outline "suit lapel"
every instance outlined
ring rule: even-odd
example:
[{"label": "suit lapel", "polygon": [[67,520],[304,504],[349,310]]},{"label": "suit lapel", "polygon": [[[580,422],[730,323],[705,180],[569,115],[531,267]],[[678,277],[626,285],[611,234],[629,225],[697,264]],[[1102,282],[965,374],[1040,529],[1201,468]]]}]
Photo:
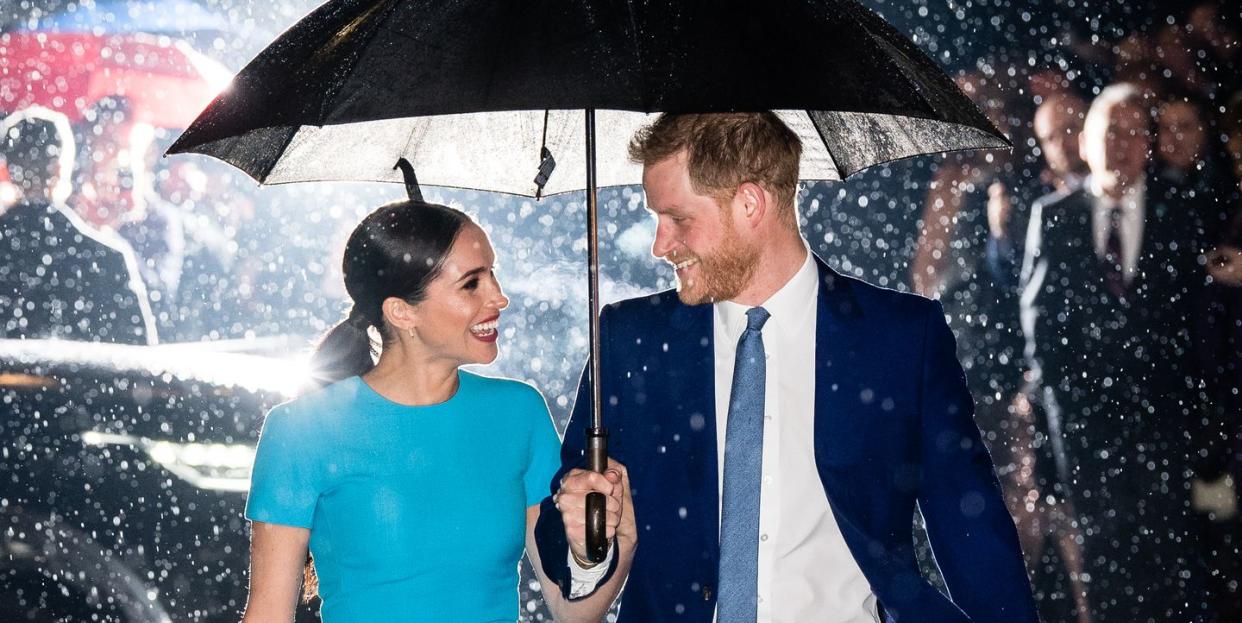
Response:
[{"label": "suit lapel", "polygon": [[718,455],[715,404],[715,371],[713,313],[711,305],[686,306],[678,303],[670,319],[670,332],[666,341],[669,366],[668,383],[669,405],[675,405],[677,427],[688,442],[683,447],[688,456],[677,463],[687,468],[686,481],[689,489],[681,499],[687,501],[689,509],[698,509],[686,520],[698,522],[687,534],[695,534],[700,540],[700,550],[711,560],[718,560],[719,500],[717,473]]},{"label": "suit lapel", "polygon": [[822,466],[857,462],[865,450],[857,441],[861,437],[856,434],[864,423],[857,421],[846,406],[850,402],[844,394],[850,392],[851,364],[858,355],[859,328],[858,323],[861,313],[846,281],[816,257],[820,280],[817,302],[815,361],[816,368],[814,417],[816,462]]}]

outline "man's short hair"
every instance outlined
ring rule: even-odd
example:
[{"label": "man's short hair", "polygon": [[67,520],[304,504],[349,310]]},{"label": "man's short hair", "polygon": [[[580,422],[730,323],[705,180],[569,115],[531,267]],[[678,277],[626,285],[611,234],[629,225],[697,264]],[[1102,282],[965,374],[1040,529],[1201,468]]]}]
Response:
[{"label": "man's short hair", "polygon": [[723,205],[732,198],[739,185],[745,182],[757,183],[774,195],[780,209],[779,214],[792,216],[797,186],[802,145],[799,137],[772,112],[751,113],[662,114],[656,121],[636,134],[629,146],[630,160],[648,166],[685,150],[691,184],[696,192],[711,196]]},{"label": "man's short hair", "polygon": [[68,183],[73,164],[75,151],[72,133],[68,120],[63,114],[41,107],[30,107],[9,115],[0,124],[0,151],[3,155],[11,180],[26,192],[40,193],[50,190],[50,186],[55,180],[63,185]]}]

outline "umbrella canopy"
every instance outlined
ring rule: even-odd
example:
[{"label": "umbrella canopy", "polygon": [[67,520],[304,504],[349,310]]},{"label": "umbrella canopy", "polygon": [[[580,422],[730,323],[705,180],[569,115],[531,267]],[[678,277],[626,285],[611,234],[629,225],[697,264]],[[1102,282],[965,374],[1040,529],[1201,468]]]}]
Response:
[{"label": "umbrella canopy", "polygon": [[[421,197],[416,182],[532,195],[587,188],[590,379],[600,379],[596,186],[640,182],[639,169],[624,162],[625,145],[644,113],[782,110],[807,147],[800,173],[804,179],[838,179],[874,164],[924,153],[1010,145],[1005,138],[935,65],[889,25],[851,0],[769,0],[762,4],[737,0],[449,0],[333,0],[307,16],[261,53],[173,144],[168,153],[197,152],[223,159],[264,183],[327,180],[405,181],[411,198]],[[592,425],[586,429],[587,467],[601,473],[608,462],[599,385],[592,382]],[[591,492],[586,505],[588,558],[599,562],[605,555],[603,495]]]},{"label": "umbrella canopy", "polygon": [[211,101],[228,83],[232,74],[216,61],[197,52],[183,41],[150,35],[136,34],[102,36],[86,33],[9,32],[0,34],[0,112],[12,112],[31,105],[41,105],[65,114],[72,121],[80,120],[85,110],[105,96],[123,96],[129,100],[136,120],[162,127],[183,128],[190,124],[197,110]]},{"label": "umbrella canopy", "polygon": [[599,109],[599,185],[639,183],[642,171],[625,160],[625,145],[648,113],[777,110],[804,139],[803,179],[837,180],[874,164],[925,153],[1010,146],[1006,139],[932,62],[890,25],[852,0],[773,0],[762,5],[738,1],[672,0],[642,2],[546,0],[516,3],[485,0],[336,0],[322,6],[287,31],[237,75],[231,89],[215,100],[169,150],[209,154],[236,166],[264,184],[325,180],[403,181],[393,164],[403,157],[412,164],[421,183],[534,195],[541,190],[533,180],[546,146],[558,165],[542,190],[546,194],[584,189],[586,144],[581,130],[583,109]]}]

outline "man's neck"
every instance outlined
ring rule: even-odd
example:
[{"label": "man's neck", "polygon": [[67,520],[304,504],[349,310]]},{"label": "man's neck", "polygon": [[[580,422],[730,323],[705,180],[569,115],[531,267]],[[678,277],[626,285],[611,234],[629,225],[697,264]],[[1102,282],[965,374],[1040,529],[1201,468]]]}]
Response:
[{"label": "man's neck", "polygon": [[753,306],[761,305],[793,278],[806,260],[808,249],[800,235],[795,231],[788,235],[782,235],[779,241],[770,243],[763,248],[750,282],[742,292],[731,300],[742,305]]},{"label": "man's neck", "polygon": [[16,203],[39,204],[50,204],[57,203],[52,192],[44,193],[26,191],[19,194]]},{"label": "man's neck", "polygon": [[1119,201],[1128,193],[1134,189],[1140,187],[1141,182],[1124,182],[1115,178],[1108,183],[1103,183],[1098,177],[1093,177],[1090,186],[1090,192],[1099,197],[1111,199],[1115,201]]},{"label": "man's neck", "polygon": [[1080,173],[1067,172],[1062,174],[1056,175],[1053,181],[1053,186],[1056,191],[1061,192],[1069,192],[1075,190],[1081,186],[1083,177]]}]

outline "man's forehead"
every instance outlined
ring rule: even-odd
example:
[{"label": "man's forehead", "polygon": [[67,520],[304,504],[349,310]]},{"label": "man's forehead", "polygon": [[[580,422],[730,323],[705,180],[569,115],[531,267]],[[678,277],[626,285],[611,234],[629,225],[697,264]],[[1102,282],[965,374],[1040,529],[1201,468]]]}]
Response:
[{"label": "man's forehead", "polygon": [[670,209],[670,205],[658,203],[652,200],[652,196],[651,193],[645,193],[645,198],[644,205],[647,210],[654,213],[667,213]]}]

